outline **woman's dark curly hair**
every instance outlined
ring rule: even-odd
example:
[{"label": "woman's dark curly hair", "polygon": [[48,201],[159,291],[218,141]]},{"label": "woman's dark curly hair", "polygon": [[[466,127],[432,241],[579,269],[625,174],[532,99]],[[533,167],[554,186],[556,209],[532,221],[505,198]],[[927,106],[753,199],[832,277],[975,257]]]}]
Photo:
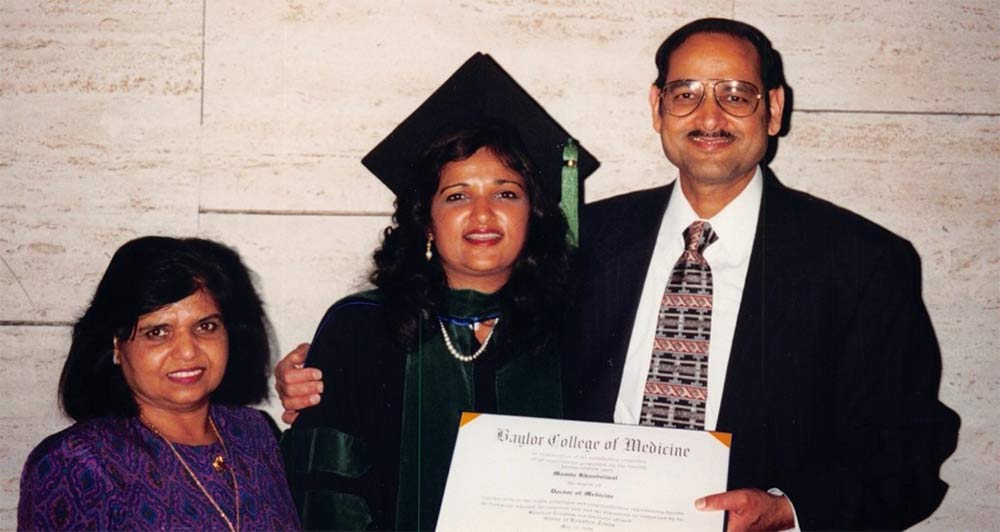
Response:
[{"label": "woman's dark curly hair", "polygon": [[530,208],[527,237],[506,284],[497,294],[507,336],[529,341],[537,335],[551,333],[558,324],[558,318],[570,302],[570,281],[573,252],[567,240],[568,226],[556,200],[544,192],[540,174],[528,156],[519,136],[512,126],[490,121],[451,130],[437,137],[426,150],[416,171],[412,187],[396,199],[392,226],[385,228],[382,245],[374,254],[375,269],[369,280],[383,292],[390,331],[404,347],[413,347],[421,323],[425,324],[424,334],[436,334],[430,318],[438,314],[448,289],[447,280],[437,255],[430,262],[425,259],[425,247],[431,222],[431,203],[438,186],[441,171],[446,164],[467,159],[481,149],[486,148],[506,166],[524,177]]},{"label": "woman's dark curly hair", "polygon": [[115,252],[88,308],[74,326],[70,350],[61,375],[59,390],[61,405],[67,415],[77,421],[106,416],[128,417],[138,414],[137,404],[119,366],[113,363],[113,340],[126,341],[133,337],[139,317],[187,297],[199,290],[205,290],[218,304],[228,337],[228,361],[222,381],[210,397],[213,403],[239,405],[256,404],[267,397],[270,355],[269,324],[247,268],[234,250],[213,241],[194,238],[181,239],[150,236],[129,241]]}]

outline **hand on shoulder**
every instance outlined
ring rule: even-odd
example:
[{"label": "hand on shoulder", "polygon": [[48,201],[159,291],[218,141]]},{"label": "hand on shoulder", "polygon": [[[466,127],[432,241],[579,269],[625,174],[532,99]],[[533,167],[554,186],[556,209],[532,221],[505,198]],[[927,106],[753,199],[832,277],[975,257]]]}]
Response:
[{"label": "hand on shoulder", "polygon": [[310,343],[302,343],[282,358],[275,367],[275,387],[284,408],[281,418],[285,423],[292,424],[298,416],[299,410],[319,404],[323,390],[322,372],[315,368],[305,368],[304,364],[310,347]]}]

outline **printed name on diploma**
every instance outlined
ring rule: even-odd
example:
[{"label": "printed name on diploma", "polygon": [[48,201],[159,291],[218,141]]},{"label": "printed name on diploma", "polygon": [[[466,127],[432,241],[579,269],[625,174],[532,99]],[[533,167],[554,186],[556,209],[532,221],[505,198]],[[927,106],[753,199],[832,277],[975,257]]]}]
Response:
[{"label": "printed name on diploma", "polygon": [[624,438],[618,437],[605,440],[585,438],[574,434],[565,435],[560,433],[546,434],[538,434],[531,432],[518,432],[502,427],[497,429],[497,441],[522,447],[546,447],[560,449],[581,449],[587,451],[595,451],[599,450],[614,451],[621,449],[627,452],[685,458],[689,456],[691,448],[663,442],[628,437]]}]

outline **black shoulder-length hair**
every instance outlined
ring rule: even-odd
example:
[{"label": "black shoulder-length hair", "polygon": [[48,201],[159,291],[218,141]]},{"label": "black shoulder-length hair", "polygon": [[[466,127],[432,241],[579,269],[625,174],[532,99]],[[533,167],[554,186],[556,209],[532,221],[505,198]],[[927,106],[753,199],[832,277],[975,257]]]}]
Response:
[{"label": "black shoulder-length hair", "polygon": [[438,186],[441,171],[446,164],[467,159],[481,149],[487,149],[506,166],[524,177],[530,208],[526,241],[513,267],[510,278],[497,294],[507,337],[528,341],[540,334],[552,334],[570,302],[570,281],[572,273],[573,253],[567,239],[568,226],[557,200],[544,192],[539,171],[528,156],[520,138],[512,126],[490,120],[450,130],[439,136],[429,145],[415,170],[412,186],[396,200],[393,224],[384,230],[382,246],[373,254],[375,266],[369,280],[383,292],[390,331],[404,347],[413,347],[422,319],[425,324],[424,334],[437,334],[427,319],[436,316],[443,303],[448,286],[444,271],[436,255],[428,262],[425,257],[425,248],[431,221],[431,203]]},{"label": "black shoulder-length hair", "polygon": [[229,356],[223,379],[211,396],[213,403],[240,405],[257,403],[266,398],[270,356],[269,326],[261,301],[252,283],[251,274],[235,251],[211,240],[192,238],[181,239],[150,236],[128,241],[115,252],[88,308],[74,325],[70,350],[62,372],[59,386],[60,402],[66,414],[76,421],[107,416],[129,417],[138,414],[138,407],[119,367],[113,363],[113,340],[124,341],[132,338],[139,317],[182,299],[202,289],[212,296],[219,307],[228,336]]}]

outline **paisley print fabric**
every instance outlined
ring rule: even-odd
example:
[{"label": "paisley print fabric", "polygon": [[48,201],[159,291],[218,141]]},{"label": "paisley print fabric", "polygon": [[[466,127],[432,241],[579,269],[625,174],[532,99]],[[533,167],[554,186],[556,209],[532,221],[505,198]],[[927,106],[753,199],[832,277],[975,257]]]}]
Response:
[{"label": "paisley print fabric", "polygon": [[[18,530],[170,530],[174,529],[229,530],[226,524],[163,441],[135,418],[103,418],[83,421],[47,438],[30,453],[22,474],[18,510]],[[299,528],[274,434],[260,412],[247,408],[212,405],[211,414],[229,450],[227,461],[234,469],[239,489],[241,530],[286,530]],[[201,482],[231,520],[235,514],[232,479],[228,471],[216,472],[211,465],[215,456],[222,453],[222,446],[217,443],[203,446],[174,445]]]}]

